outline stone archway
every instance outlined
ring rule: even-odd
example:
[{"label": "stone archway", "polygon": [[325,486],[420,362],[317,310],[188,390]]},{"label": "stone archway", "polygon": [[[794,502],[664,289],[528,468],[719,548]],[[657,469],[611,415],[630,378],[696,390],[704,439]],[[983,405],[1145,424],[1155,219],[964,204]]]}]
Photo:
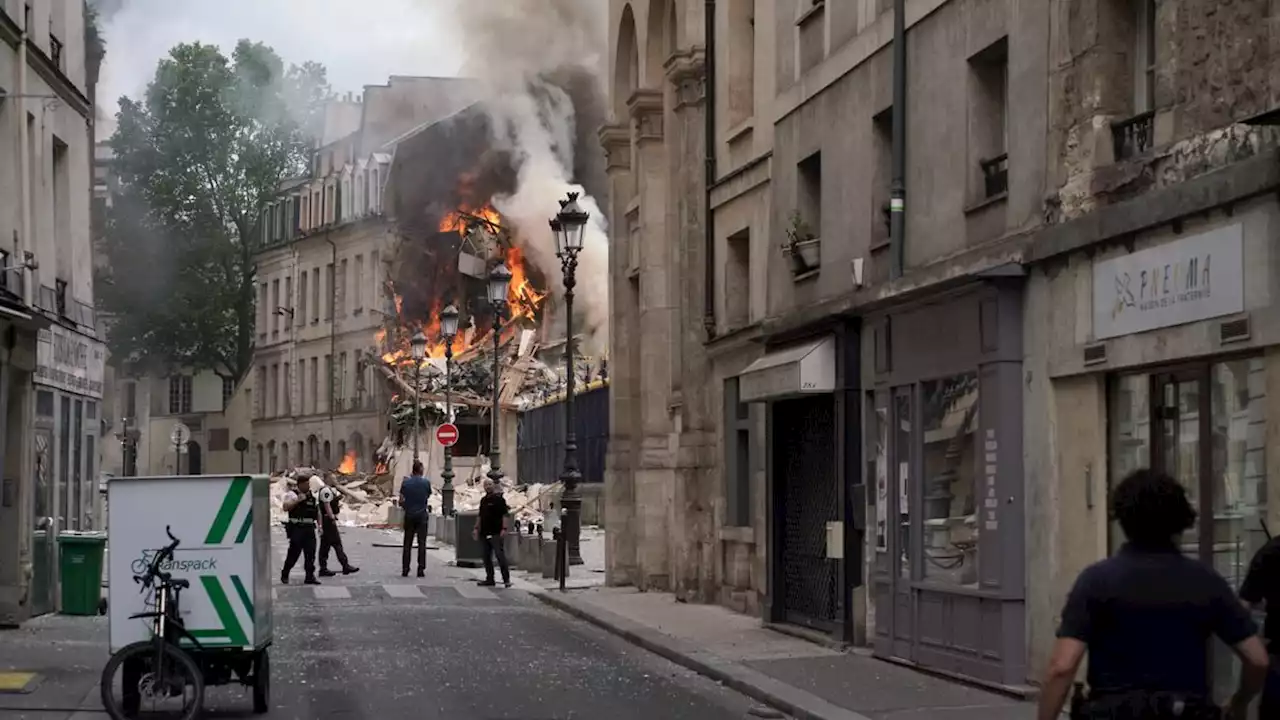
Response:
[{"label": "stone archway", "polygon": [[614,59],[613,78],[613,109],[614,117],[619,120],[627,117],[627,101],[640,86],[640,61],[635,18],[630,4],[626,4],[623,10],[618,33],[616,55]]},{"label": "stone archway", "polygon": [[679,46],[678,26],[675,0],[651,0],[646,24],[645,65],[645,86],[654,89],[662,88],[665,74],[664,64]]}]

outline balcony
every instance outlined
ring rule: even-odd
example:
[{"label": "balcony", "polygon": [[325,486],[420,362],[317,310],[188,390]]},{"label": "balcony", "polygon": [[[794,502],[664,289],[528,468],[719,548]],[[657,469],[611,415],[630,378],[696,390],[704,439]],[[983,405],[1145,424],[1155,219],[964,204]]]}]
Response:
[{"label": "balcony", "polygon": [[1113,154],[1117,162],[1127,160],[1149,152],[1153,146],[1154,124],[1155,111],[1149,111],[1139,114],[1127,120],[1112,123]]}]

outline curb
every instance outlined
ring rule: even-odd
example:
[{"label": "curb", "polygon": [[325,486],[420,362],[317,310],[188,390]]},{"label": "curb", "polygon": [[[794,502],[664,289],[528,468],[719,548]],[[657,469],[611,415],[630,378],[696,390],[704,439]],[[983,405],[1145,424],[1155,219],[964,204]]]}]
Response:
[{"label": "curb", "polygon": [[645,650],[652,652],[800,720],[872,720],[866,716],[835,705],[817,696],[789,685],[744,665],[726,660],[711,653],[691,647],[677,639],[606,610],[597,608],[586,609],[552,591],[530,593],[545,604],[610,632]]}]

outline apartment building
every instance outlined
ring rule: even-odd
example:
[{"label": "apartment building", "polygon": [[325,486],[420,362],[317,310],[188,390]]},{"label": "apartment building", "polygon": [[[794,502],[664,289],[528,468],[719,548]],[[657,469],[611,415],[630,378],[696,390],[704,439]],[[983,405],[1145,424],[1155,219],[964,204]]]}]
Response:
[{"label": "apartment building", "polygon": [[[1276,62],[1258,50],[1270,42],[1267,3],[1200,0],[905,0],[905,72],[895,74],[893,2],[611,0],[612,123],[601,131],[612,184],[613,407],[608,476],[609,581],[665,589],[870,646],[878,655],[999,685],[1022,686],[1042,671],[1064,596],[1078,571],[1123,542],[1105,511],[1109,488],[1135,466],[1159,466],[1187,483],[1202,518],[1184,546],[1237,584],[1253,552],[1280,521],[1266,439],[1276,436],[1276,274],[1271,241],[1277,210]],[[904,102],[902,243],[891,242],[895,83]],[[1214,656],[1217,685],[1231,683],[1231,662]]]},{"label": "apartment building", "polygon": [[366,86],[363,96],[335,103],[326,114],[326,127],[314,155],[311,175],[284,183],[278,200],[263,212],[263,250],[256,257],[258,291],[252,465],[265,472],[302,464],[334,468],[350,455],[357,470],[372,471],[374,453],[388,433],[388,395],[378,369],[376,334],[395,307],[385,287],[396,238],[393,224],[386,218],[384,192],[396,141],[413,129],[452,114],[474,101],[475,87],[460,79],[392,77],[386,86]]},{"label": "apartment building", "polygon": [[61,531],[96,528],[99,420],[105,353],[94,311],[90,217],[94,85],[102,47],[92,42],[81,0],[4,0],[0,5],[0,145],[0,338],[0,528],[0,625],[18,624],[30,617],[55,610],[59,579],[56,567],[56,537]]}]

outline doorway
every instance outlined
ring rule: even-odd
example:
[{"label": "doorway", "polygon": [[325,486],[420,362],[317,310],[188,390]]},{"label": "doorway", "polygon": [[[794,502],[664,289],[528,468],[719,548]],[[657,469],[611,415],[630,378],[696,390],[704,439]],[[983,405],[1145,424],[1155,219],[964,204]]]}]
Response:
[{"label": "doorway", "polygon": [[187,464],[187,475],[198,475],[203,474],[203,466],[202,449],[199,443],[194,441],[189,441],[186,448]]},{"label": "doorway", "polygon": [[[1113,485],[1144,464],[1166,473],[1181,483],[1198,515],[1196,525],[1182,537],[1182,552],[1211,566],[1238,591],[1254,554],[1266,541],[1266,387],[1264,362],[1257,357],[1213,360],[1163,369],[1144,375],[1120,376],[1113,381],[1109,401],[1110,481]],[[1225,699],[1235,686],[1238,664],[1228,649],[1214,642],[1212,669],[1215,695]],[[1115,526],[1110,533],[1113,552],[1123,541],[1123,533]]]},{"label": "doorway", "polygon": [[[52,431],[42,427],[34,433],[35,458],[35,483],[33,520],[31,615],[36,616],[50,613],[55,609],[54,592],[56,587],[55,566],[55,554],[57,528],[53,515],[54,500],[52,478]],[[52,405],[51,393],[48,404]]]},{"label": "doorway", "polygon": [[832,633],[843,617],[843,596],[840,586],[840,561],[828,556],[828,523],[842,520],[836,461],[834,399],[828,396],[777,401],[772,404],[773,480],[775,507],[775,539],[780,587],[777,598],[781,607],[780,620]]}]

